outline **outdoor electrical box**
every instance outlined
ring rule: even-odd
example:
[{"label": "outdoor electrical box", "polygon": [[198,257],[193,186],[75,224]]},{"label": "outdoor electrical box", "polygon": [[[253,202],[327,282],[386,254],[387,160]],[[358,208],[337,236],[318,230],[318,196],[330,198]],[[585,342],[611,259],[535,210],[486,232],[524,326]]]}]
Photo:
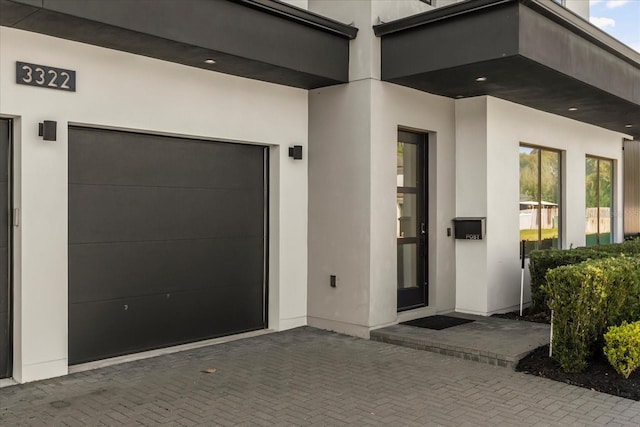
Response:
[{"label": "outdoor electrical box", "polygon": [[454,235],[455,239],[474,240],[483,240],[486,232],[486,217],[458,217],[453,219],[454,225]]}]

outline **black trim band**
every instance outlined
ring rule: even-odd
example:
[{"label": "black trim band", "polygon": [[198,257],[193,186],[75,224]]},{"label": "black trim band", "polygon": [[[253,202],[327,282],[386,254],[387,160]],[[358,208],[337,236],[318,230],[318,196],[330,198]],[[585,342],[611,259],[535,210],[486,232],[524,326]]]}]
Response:
[{"label": "black trim band", "polygon": [[475,12],[490,7],[494,7],[502,4],[519,2],[559,24],[565,28],[579,35],[636,67],[640,68],[640,54],[563,6],[553,1],[529,0],[468,0],[390,22],[373,26],[375,35],[379,37],[395,33],[423,25],[465,14]]},{"label": "black trim band", "polygon": [[275,0],[229,0],[234,2],[285,18],[344,37],[350,40],[354,40],[358,32],[358,28],[330,19],[318,14]]}]

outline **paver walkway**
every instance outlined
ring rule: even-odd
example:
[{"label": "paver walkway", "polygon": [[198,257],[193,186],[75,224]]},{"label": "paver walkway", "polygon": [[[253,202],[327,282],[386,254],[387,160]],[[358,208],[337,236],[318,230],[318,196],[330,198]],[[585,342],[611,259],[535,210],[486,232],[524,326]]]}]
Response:
[{"label": "paver walkway", "polygon": [[550,326],[546,324],[472,315],[459,313],[450,313],[448,316],[474,320],[472,322],[440,330],[434,330],[399,324],[376,330],[371,332],[371,339],[375,340],[443,354],[486,363],[514,368],[518,361],[535,349],[543,345],[549,344],[549,332]]},{"label": "paver walkway", "polygon": [[[640,425],[640,403],[515,372],[507,368],[493,366],[418,350],[350,337],[307,327],[75,374],[60,378],[0,389],[0,425],[160,425],[253,426],[295,425],[416,426],[443,425],[447,426]],[[215,369],[215,373],[202,373],[207,369]]]}]

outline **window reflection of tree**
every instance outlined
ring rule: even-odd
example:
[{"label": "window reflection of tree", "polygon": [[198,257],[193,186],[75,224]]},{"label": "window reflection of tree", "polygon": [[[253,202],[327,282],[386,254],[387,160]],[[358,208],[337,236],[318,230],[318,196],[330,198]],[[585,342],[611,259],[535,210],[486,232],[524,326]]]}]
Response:
[{"label": "window reflection of tree", "polygon": [[595,157],[586,157],[585,184],[586,220],[585,229],[587,246],[599,244],[612,243],[611,227],[612,225],[613,173],[613,161],[608,159],[603,159]]},{"label": "window reflection of tree", "polygon": [[561,190],[560,152],[536,147],[520,146],[520,240],[527,240],[526,252],[535,249],[542,249],[560,246],[559,231],[560,226]]}]

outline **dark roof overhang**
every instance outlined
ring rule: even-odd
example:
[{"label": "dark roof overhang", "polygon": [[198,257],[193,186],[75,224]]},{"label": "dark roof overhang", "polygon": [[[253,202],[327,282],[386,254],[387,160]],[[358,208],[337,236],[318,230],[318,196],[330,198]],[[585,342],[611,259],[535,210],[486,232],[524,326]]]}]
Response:
[{"label": "dark roof overhang", "polygon": [[[565,8],[550,0],[469,0],[395,21],[374,26],[375,35],[381,37],[382,80],[453,98],[489,95],[541,110],[640,138],[640,54],[600,30]],[[475,81],[482,76],[487,81]]]},{"label": "dark roof overhang", "polygon": [[[0,0],[0,25],[35,32],[229,74],[295,87],[309,89],[347,82],[349,65],[349,41],[356,36],[358,29],[275,0],[113,0]],[[208,58],[217,62],[212,65],[203,63]]]}]

